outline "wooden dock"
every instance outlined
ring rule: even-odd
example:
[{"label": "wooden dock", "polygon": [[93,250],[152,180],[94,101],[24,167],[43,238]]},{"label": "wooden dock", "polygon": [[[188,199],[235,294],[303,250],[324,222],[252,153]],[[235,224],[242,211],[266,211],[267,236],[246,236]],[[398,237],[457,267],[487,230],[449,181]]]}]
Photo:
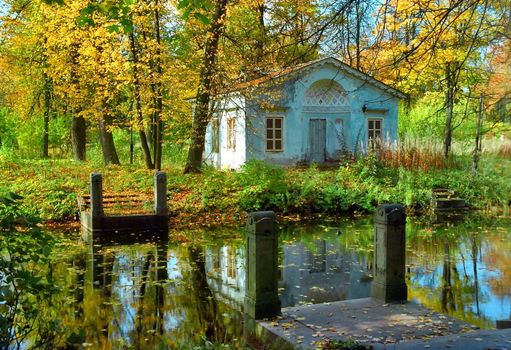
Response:
[{"label": "wooden dock", "polygon": [[[163,172],[156,172],[154,176],[154,199],[140,194],[127,193],[123,194],[104,194],[102,187],[102,174],[93,172],[90,176],[90,195],[80,195],[77,197],[81,224],[85,231],[95,233],[133,233],[143,231],[168,231],[168,211],[166,193],[166,174]],[[115,214],[115,211],[122,212],[123,215]]]}]

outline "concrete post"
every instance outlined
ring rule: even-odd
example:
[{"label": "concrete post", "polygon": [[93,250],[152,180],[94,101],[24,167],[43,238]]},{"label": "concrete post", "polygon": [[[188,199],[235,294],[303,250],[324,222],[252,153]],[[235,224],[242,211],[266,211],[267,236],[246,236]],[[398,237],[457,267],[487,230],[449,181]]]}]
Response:
[{"label": "concrete post", "polygon": [[91,217],[95,218],[100,217],[104,215],[103,204],[102,180],[102,173],[90,173],[90,207]]},{"label": "concrete post", "polygon": [[271,211],[265,212],[254,212],[250,213],[247,221],[246,262],[246,287],[244,307],[245,314],[255,319],[259,319],[273,317],[280,314],[281,306],[278,294],[278,234],[275,214]]},{"label": "concrete post", "polygon": [[378,207],[374,216],[374,279],[372,285],[372,296],[385,302],[396,301],[407,301],[407,287],[405,279],[406,240],[405,238],[406,216],[404,209],[401,205],[391,204],[386,204]]},{"label": "concrete post", "polygon": [[154,175],[154,210],[156,215],[164,216],[168,216],[167,197],[166,199],[167,188],[166,173],[158,171]]}]

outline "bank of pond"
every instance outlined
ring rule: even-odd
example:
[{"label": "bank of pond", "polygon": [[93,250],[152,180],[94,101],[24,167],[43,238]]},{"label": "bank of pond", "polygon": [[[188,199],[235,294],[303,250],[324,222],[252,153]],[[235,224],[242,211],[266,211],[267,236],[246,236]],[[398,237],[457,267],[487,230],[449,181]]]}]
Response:
[{"label": "bank of pond", "polygon": [[[30,325],[33,329],[22,341],[24,347],[51,335],[53,347],[104,349],[139,348],[147,349],[207,347],[222,343],[238,348],[251,347],[257,340],[244,338],[243,303],[245,288],[245,249],[244,230],[205,230],[196,242],[179,243],[173,238],[187,233],[171,231],[169,237],[136,235],[124,241],[108,238],[87,242],[59,244],[54,248],[59,257],[46,266],[38,266],[52,276],[54,288],[36,303],[42,311],[36,316],[37,323]],[[494,328],[496,320],[511,317],[511,219],[467,215],[459,218],[440,221],[409,218],[407,224],[407,279],[409,299],[482,328]],[[302,223],[280,223],[279,242],[279,291],[282,307],[369,297],[371,288],[373,261],[373,225],[371,216]],[[78,233],[66,233],[66,237],[79,237]]]}]

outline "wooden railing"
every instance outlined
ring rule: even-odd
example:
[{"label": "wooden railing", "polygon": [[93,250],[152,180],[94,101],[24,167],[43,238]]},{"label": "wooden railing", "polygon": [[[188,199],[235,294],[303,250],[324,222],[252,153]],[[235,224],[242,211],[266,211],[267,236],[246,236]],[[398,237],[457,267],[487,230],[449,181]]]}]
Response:
[{"label": "wooden railing", "polygon": [[[152,213],[154,205],[153,193],[104,193],[102,202],[105,215],[129,215],[148,214]],[[78,205],[80,211],[90,211],[91,201],[91,196],[87,194],[77,196]]]}]

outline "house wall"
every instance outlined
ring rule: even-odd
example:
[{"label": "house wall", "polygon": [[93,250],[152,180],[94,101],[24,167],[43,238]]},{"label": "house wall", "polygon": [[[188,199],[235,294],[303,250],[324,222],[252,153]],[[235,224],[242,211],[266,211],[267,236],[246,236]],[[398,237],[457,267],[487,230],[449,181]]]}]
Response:
[{"label": "house wall", "polygon": [[[294,164],[298,162],[308,162],[310,157],[309,136],[309,125],[311,119],[326,119],[326,158],[332,160],[339,159],[343,143],[347,151],[354,152],[364,152],[367,144],[367,120],[372,117],[383,118],[383,138],[391,142],[397,139],[397,124],[398,98],[393,96],[371,84],[342,72],[332,64],[326,64],[302,71],[301,76],[287,81],[281,86],[282,92],[271,104],[270,108],[265,107],[267,103],[268,94],[256,97],[247,102],[246,108],[247,120],[247,159],[259,159],[281,164]],[[347,94],[349,104],[347,109],[332,111],[308,108],[304,111],[303,101],[307,90],[315,83],[322,80],[332,80],[341,86]],[[284,116],[284,150],[280,152],[265,152],[265,116]],[[361,111],[366,104],[367,112]]]},{"label": "house wall", "polygon": [[[205,146],[203,157],[206,163],[218,168],[223,168],[236,169],[246,162],[246,141],[245,136],[246,130],[245,109],[244,111],[245,99],[238,95],[230,95],[217,102],[212,118],[218,119],[219,131],[218,139],[219,141],[219,152],[213,152],[213,129],[212,122],[209,123],[206,131]],[[234,118],[235,122],[235,148],[231,150],[228,146],[227,133],[228,128],[227,124],[229,118]]]}]

